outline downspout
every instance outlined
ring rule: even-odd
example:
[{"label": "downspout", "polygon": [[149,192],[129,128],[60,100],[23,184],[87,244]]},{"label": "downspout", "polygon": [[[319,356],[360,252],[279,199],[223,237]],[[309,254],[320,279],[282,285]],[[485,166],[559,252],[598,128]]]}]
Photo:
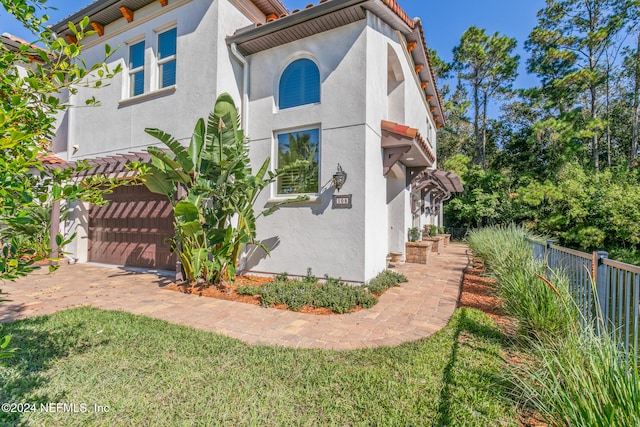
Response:
[{"label": "downspout", "polygon": [[248,62],[244,56],[240,53],[237,47],[237,43],[231,43],[231,51],[235,58],[242,64],[243,68],[242,98],[241,115],[241,124],[242,128],[245,132],[245,136],[248,132],[249,117],[248,102],[248,88],[249,70],[249,66]]}]

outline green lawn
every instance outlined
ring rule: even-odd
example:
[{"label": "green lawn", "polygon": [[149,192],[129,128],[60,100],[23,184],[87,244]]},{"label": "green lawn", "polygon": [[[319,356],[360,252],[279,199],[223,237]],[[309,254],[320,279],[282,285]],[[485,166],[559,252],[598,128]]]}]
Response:
[{"label": "green lawn", "polygon": [[[501,356],[503,337],[488,317],[474,309],[458,309],[447,328],[429,338],[395,347],[350,351],[298,350],[268,346],[250,346],[234,339],[127,313],[82,308],[5,325],[3,332],[13,335],[11,344],[20,347],[19,356],[6,360],[0,371],[0,403],[35,403],[37,412],[26,414],[0,412],[0,425],[68,426],[81,425],[189,426],[238,425],[359,425],[404,426],[409,425],[478,426],[517,425],[515,407],[504,397],[507,384],[501,376],[505,366]],[[59,403],[86,405],[89,412],[95,404],[109,407],[108,412],[96,413],[40,412],[40,403]]]}]

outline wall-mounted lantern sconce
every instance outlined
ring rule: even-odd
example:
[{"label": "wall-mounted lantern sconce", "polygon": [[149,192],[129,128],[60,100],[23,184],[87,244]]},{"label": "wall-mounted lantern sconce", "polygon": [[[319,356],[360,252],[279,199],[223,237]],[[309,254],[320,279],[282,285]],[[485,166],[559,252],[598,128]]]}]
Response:
[{"label": "wall-mounted lantern sconce", "polygon": [[341,166],[338,162],[337,171],[333,176],[332,180],[335,187],[338,192],[342,188],[345,183],[347,178],[347,174],[343,171]]},{"label": "wall-mounted lantern sconce", "polygon": [[425,207],[425,215],[429,216],[430,214],[431,216],[432,210],[430,207]]}]

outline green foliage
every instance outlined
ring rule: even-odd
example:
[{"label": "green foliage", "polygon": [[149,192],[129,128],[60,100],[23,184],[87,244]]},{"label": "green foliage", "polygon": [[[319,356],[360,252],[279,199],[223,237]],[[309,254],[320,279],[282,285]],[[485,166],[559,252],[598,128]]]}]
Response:
[{"label": "green foliage", "polygon": [[491,99],[500,96],[508,95],[511,90],[511,86],[517,75],[517,69],[520,57],[513,54],[516,46],[516,40],[496,33],[489,37],[483,29],[472,26],[461,37],[460,44],[453,49],[454,59],[453,68],[458,71],[458,79],[466,84],[469,89],[473,111],[473,127],[476,146],[476,152],[475,161],[484,169],[486,165],[487,137],[487,107]]},{"label": "green foliage", "polygon": [[0,338],[0,360],[5,359],[12,357],[17,349],[8,347],[11,340],[11,336],[5,336],[2,338]]},{"label": "green foliage", "polygon": [[289,167],[298,167],[297,162],[273,172],[269,170],[269,157],[265,160],[257,172],[253,174],[248,153],[248,143],[239,127],[239,119],[236,107],[230,95],[222,94],[217,99],[213,111],[206,120],[198,119],[188,148],[184,148],[174,137],[158,129],[146,129],[146,132],[160,140],[171,152],[166,152],[154,147],[147,148],[152,157],[152,164],[133,163],[132,168],[139,172],[141,179],[150,191],[167,196],[174,208],[175,230],[172,247],[178,254],[187,280],[194,281],[201,279],[208,282],[217,283],[224,279],[233,280],[236,273],[236,266],[242,247],[247,244],[259,245],[268,253],[267,248],[255,240],[257,218],[271,214],[284,204],[307,199],[304,195],[273,205],[256,215],[254,208],[257,199],[261,192],[277,179],[280,174],[289,172]]},{"label": "green foliage", "polygon": [[[46,209],[55,201],[64,199],[72,201],[80,199],[98,203],[103,202],[102,195],[117,183],[97,176],[80,181],[69,179],[74,173],[87,170],[88,166],[82,163],[75,169],[45,170],[37,157],[46,153],[55,129],[54,125],[56,114],[68,107],[61,95],[65,92],[75,94],[79,86],[100,87],[104,80],[119,72],[119,68],[108,69],[103,61],[88,67],[82,60],[80,41],[92,32],[85,29],[89,26],[89,17],[82,20],[78,27],[71,28],[79,42],[71,44],[53,34],[44,24],[48,18],[37,14],[37,9],[45,6],[45,1],[1,0],[3,7],[35,35],[38,45],[21,44],[16,48],[0,44],[0,183],[0,226],[8,226],[0,243],[0,279],[13,279],[25,275],[34,270],[33,262],[48,257],[47,241],[48,236],[41,209]],[[105,58],[112,54],[108,45],[105,49]]]},{"label": "green foliage", "polygon": [[398,273],[389,270],[385,270],[365,285],[355,286],[344,284],[338,279],[326,277],[324,283],[319,283],[317,277],[312,275],[309,268],[306,278],[298,280],[289,279],[286,273],[275,276],[275,281],[259,286],[238,286],[238,293],[245,295],[260,295],[262,306],[269,307],[275,304],[286,304],[290,310],[298,311],[305,306],[310,306],[316,308],[329,308],[335,313],[346,313],[358,307],[369,308],[376,304],[377,300],[374,295],[381,295],[387,289],[408,281],[406,277]]},{"label": "green foliage", "polygon": [[640,377],[638,369],[633,362],[634,358],[620,354],[618,346],[604,335],[599,337],[592,331],[575,331],[561,339],[554,339],[544,342],[533,343],[530,347],[534,358],[534,362],[522,365],[515,371],[514,380],[524,399],[534,406],[550,426],[601,426],[622,427],[640,425]]},{"label": "green foliage", "polygon": [[366,285],[367,290],[373,294],[380,296],[389,288],[399,286],[400,283],[405,283],[409,280],[405,276],[401,274],[391,270],[385,270],[369,281]]},{"label": "green foliage", "polygon": [[497,293],[502,298],[505,311],[518,320],[523,335],[540,338],[548,336],[564,336],[574,324],[577,318],[577,311],[572,299],[566,278],[559,276],[554,279],[555,286],[551,287],[540,278],[546,272],[544,263],[533,260],[531,244],[524,239],[525,231],[522,227],[512,226],[505,227],[490,227],[471,231],[466,239],[474,253],[484,260],[489,271],[496,280]]},{"label": "green foliage", "polygon": [[538,25],[533,29],[525,45],[532,55],[528,63],[529,72],[536,73],[542,82],[542,86],[531,92],[543,105],[548,114],[538,125],[561,145],[578,145],[584,148],[590,145],[594,167],[599,170],[601,150],[600,141],[607,126],[601,112],[604,104],[608,105],[611,75],[617,50],[620,46],[617,36],[629,23],[627,14],[633,2],[628,0],[551,0],[539,13]]},{"label": "green foliage", "polygon": [[568,289],[566,277],[555,277],[552,284],[545,283],[535,276],[544,272],[544,265],[532,261],[530,244],[524,240],[524,229],[513,226],[505,228],[487,228],[470,233],[469,242],[474,252],[483,258],[496,280],[497,293],[503,298],[506,311],[517,318],[524,336],[517,337],[530,356],[522,363],[514,366],[515,371],[511,375],[513,383],[521,393],[520,399],[532,406],[552,426],[621,426],[637,425],[640,420],[640,377],[632,356],[621,353],[618,346],[605,334],[599,335],[580,324],[578,310]]},{"label": "green foliage", "polygon": [[298,311],[305,306],[310,306],[316,308],[328,308],[337,314],[346,313],[358,307],[369,308],[377,303],[377,299],[365,290],[363,286],[350,286],[332,278],[323,283],[319,283],[316,278],[310,275],[300,280],[294,280],[288,279],[284,281],[278,280],[258,287],[252,286],[244,286],[238,287],[238,293],[246,295],[260,295],[263,307],[269,307],[275,304],[285,304],[290,310]]},{"label": "green foliage", "polygon": [[[0,231],[0,240],[6,242],[15,242],[19,252],[33,251],[33,256],[43,260],[49,256],[51,246],[50,241],[51,211],[51,205],[34,205],[28,207],[16,217],[5,218],[4,226]],[[68,216],[70,212],[69,208],[62,207],[60,213],[60,221],[64,221]]]},{"label": "green foliage", "polygon": [[530,226],[540,233],[547,234],[557,239],[561,244],[587,251],[592,251],[596,249],[614,251],[618,248],[632,252],[640,246],[640,183],[636,172],[629,172],[624,169],[608,169],[602,172],[596,172],[585,169],[570,162],[560,170],[555,183],[549,181],[542,184],[530,185],[519,190],[524,203],[535,209],[539,214],[531,220]]},{"label": "green foliage", "polygon": [[[8,347],[11,339],[10,336],[0,337],[0,360],[8,358],[13,356],[13,355],[17,349]],[[0,292],[0,303],[8,301],[1,299],[3,294],[1,289]],[[0,325],[0,332],[2,329],[2,325]]]},{"label": "green foliage", "polygon": [[418,227],[412,227],[408,229],[408,238],[409,242],[417,242],[421,237],[421,233]]}]

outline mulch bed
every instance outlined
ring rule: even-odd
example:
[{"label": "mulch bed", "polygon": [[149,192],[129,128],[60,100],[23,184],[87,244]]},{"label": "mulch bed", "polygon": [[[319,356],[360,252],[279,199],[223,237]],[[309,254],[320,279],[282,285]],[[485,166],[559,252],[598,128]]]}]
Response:
[{"label": "mulch bed", "polygon": [[[183,293],[232,301],[247,303],[255,305],[261,305],[261,299],[259,295],[242,295],[237,292],[238,286],[260,286],[275,280],[269,277],[263,277],[243,275],[237,276],[234,283],[223,282],[217,285],[186,283],[172,283],[162,288]],[[303,306],[298,312],[319,315],[328,315],[335,314],[330,308],[317,308],[310,306]],[[288,310],[287,304],[278,304],[269,307],[284,310]],[[358,311],[362,308],[358,307],[351,312]]]}]

